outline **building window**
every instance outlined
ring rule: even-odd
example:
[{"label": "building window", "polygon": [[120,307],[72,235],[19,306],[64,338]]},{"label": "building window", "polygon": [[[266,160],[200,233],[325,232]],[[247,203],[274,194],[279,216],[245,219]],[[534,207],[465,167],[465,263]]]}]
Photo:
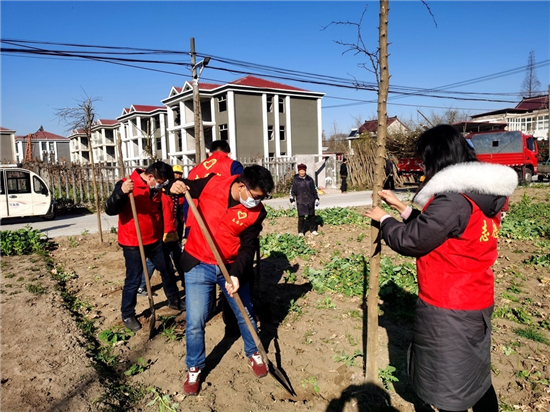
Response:
[{"label": "building window", "polygon": [[157,138],[156,139],[156,150],[161,150],[162,148],[161,142],[161,138],[159,137]]},{"label": "building window", "polygon": [[219,139],[222,140],[228,140],[228,128],[227,124],[221,124],[219,127]]},{"label": "building window", "polygon": [[218,108],[219,112],[223,112],[227,111],[227,103],[226,99],[227,95],[225,93],[217,98],[218,100]]},{"label": "building window", "polygon": [[274,140],[274,129],[272,125],[268,125],[268,140],[270,141]]},{"label": "building window", "polygon": [[272,95],[267,95],[267,111],[269,112],[273,112],[273,102],[274,96]]},{"label": "building window", "polygon": [[286,156],[286,152],[281,152],[280,155],[282,156]]},{"label": "building window", "polygon": [[269,152],[268,155],[268,157],[273,158],[275,156],[274,152]]},{"label": "building window", "polygon": [[285,98],[283,97],[279,97],[278,101],[279,109],[279,113],[284,113],[285,111]]},{"label": "building window", "polygon": [[280,126],[279,135],[279,137],[281,141],[285,141],[286,139],[285,130],[285,126]]}]

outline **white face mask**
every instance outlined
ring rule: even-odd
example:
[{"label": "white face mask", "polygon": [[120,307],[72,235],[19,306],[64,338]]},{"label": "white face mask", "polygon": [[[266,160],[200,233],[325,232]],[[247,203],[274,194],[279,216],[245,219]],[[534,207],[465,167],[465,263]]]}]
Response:
[{"label": "white face mask", "polygon": [[159,183],[155,184],[157,185],[151,186],[150,185],[150,189],[153,190],[161,190],[164,185]]},{"label": "white face mask", "polygon": [[245,189],[247,193],[247,198],[245,201],[242,197],[239,192],[240,199],[240,203],[244,206],[249,209],[258,206],[261,201],[262,200],[257,200],[249,196],[248,191],[245,186]]}]

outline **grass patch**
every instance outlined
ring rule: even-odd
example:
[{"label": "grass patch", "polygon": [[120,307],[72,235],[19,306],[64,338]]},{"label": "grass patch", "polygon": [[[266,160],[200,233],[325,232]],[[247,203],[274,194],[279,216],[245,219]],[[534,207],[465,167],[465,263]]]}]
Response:
[{"label": "grass patch", "polygon": [[543,343],[547,345],[550,345],[550,341],[541,333],[534,328],[532,327],[528,327],[530,328],[518,328],[514,329],[514,333],[519,336],[536,342]]}]

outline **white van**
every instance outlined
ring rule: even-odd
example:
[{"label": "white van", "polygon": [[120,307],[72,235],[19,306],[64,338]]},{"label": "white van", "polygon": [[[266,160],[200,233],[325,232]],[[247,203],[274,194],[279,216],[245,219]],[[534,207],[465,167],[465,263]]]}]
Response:
[{"label": "white van", "polygon": [[33,172],[22,168],[4,165],[0,166],[0,218],[24,217],[37,216],[41,217],[46,220],[50,220],[55,218],[55,202],[52,201],[52,194],[45,183],[42,178]]}]

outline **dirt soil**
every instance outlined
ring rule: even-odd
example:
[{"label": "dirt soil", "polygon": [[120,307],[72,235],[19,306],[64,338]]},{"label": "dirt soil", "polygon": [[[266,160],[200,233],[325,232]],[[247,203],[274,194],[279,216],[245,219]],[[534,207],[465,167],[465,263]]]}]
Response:
[{"label": "dirt soil", "polygon": [[[256,287],[255,297],[262,339],[270,360],[288,377],[297,395],[292,396],[270,376],[257,380],[247,363],[241,338],[224,338],[224,324],[219,311],[208,323],[206,329],[207,368],[203,372],[203,383],[199,397],[185,397],[182,388],[186,373],[185,316],[169,309],[157,273],[153,277],[158,332],[152,340],[148,340],[149,312],[147,298],[138,298],[137,315],[144,327],[135,336],[114,345],[113,353],[118,355],[118,362],[110,369],[120,376],[141,358],[148,363],[142,372],[126,378],[134,388],[142,388],[143,397],[133,406],[110,407],[116,410],[149,411],[158,410],[161,399],[146,389],[153,387],[171,403],[179,402],[179,410],[206,411],[428,411],[433,410],[413,394],[406,378],[406,353],[411,337],[411,324],[380,313],[378,367],[384,369],[390,364],[396,367],[395,377],[399,379],[391,388],[364,384],[363,358],[352,354],[364,351],[365,309],[361,299],[335,294],[317,295],[304,275],[304,267],[321,268],[337,250],[344,257],[357,252],[367,256],[370,242],[369,227],[354,225],[322,226],[317,237],[306,237],[307,243],[318,252],[308,260],[262,258],[261,277]],[[103,244],[99,244],[97,235],[56,238],[51,262],[39,256],[3,257],[1,264],[1,405],[3,411],[92,411],[109,409],[109,390],[105,382],[105,371],[98,367],[91,347],[106,343],[96,338],[103,330],[121,328],[120,305],[124,274],[124,260],[114,234],[105,232]],[[550,346],[517,335],[513,330],[522,325],[509,319],[495,318],[493,324],[493,381],[503,410],[550,411]],[[548,322],[550,286],[549,269],[524,264],[538,249],[535,241],[499,240],[499,257],[496,266],[496,308],[524,306],[535,323]],[[263,233],[296,233],[296,219],[279,218],[265,223]],[[519,188],[511,200],[518,201],[523,194],[547,202],[550,189]],[[63,289],[50,276],[58,270],[73,276]],[[95,341],[91,342],[78,322],[84,319],[93,321]],[[66,309],[67,291],[78,298],[80,315]],[[383,253],[398,262],[400,258],[384,245]],[[550,340],[549,329],[539,329]],[[161,324],[164,319],[168,330],[163,332]],[[146,405],[156,399],[154,407]]]}]

